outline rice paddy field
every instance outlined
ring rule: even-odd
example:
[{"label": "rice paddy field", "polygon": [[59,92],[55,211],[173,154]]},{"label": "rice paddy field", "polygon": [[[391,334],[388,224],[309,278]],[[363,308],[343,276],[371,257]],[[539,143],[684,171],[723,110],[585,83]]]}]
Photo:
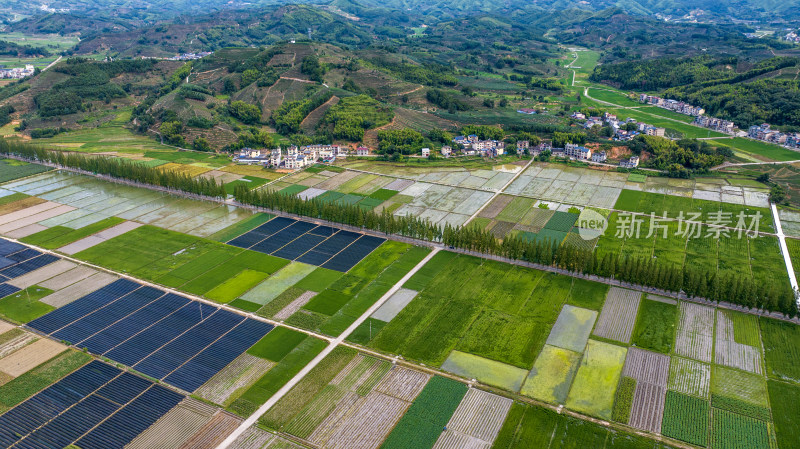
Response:
[{"label": "rice paddy field", "polygon": [[[344,272],[224,243],[252,233],[267,236],[275,218],[222,205],[179,198],[51,170],[8,181],[0,186],[0,235],[77,258],[76,262],[55,257],[47,264],[1,283],[0,320],[0,416],[95,358],[94,340],[87,353],[32,330],[54,313],[64,313],[126,281],[113,273],[83,265],[81,261],[204,299],[200,313],[213,304],[229,306],[231,313],[269,319],[276,327],[192,389],[194,396],[177,398],[174,406],[131,437],[131,447],[151,447],[161,434],[171,435],[166,447],[202,447],[220,442],[318,355],[329,344],[322,338],[339,336],[384,295],[390,298],[346,339],[377,352],[368,354],[340,345],[262,416],[237,447],[374,447],[460,448],[465,447],[670,447],[620,430],[632,429],[703,447],[728,448],[730,441],[746,442],[748,448],[791,448],[796,441],[796,399],[800,391],[800,329],[794,324],[650,294],[441,250],[407,280],[400,282],[431,250],[394,241],[383,242]],[[474,195],[494,196],[492,191],[322,167],[291,175],[292,184],[271,183],[266,187],[323,195],[342,194],[332,201],[398,202],[401,206],[456,210]],[[522,195],[500,195],[477,217],[512,225],[507,232],[570,238],[585,208],[540,207],[543,201]],[[754,276],[767,276],[778,267],[769,236],[740,242],[722,239],[715,247],[718,267]],[[640,238],[617,241],[618,250],[673,258],[682,249],[661,240]],[[655,197],[665,204],[677,196],[621,188],[613,208],[639,211]],[[527,398],[620,425],[611,429],[518,401]],[[709,250],[688,239],[682,248],[687,262],[708,258]],[[130,313],[123,299],[101,310],[109,314]],[[594,243],[605,251],[615,243],[604,236]],[[619,182],[646,186],[651,179],[630,181]],[[688,201],[705,211],[707,203]]]}]

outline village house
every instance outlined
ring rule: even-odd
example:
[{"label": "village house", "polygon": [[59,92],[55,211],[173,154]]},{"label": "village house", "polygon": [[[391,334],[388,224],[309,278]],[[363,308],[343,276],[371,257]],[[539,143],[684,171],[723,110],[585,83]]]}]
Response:
[{"label": "village house", "polygon": [[362,146],[358,146],[356,150],[356,155],[359,156],[368,156],[370,152],[368,148]]},{"label": "village house", "polygon": [[601,151],[599,152],[593,152],[591,156],[591,158],[592,162],[596,162],[601,163],[606,162],[607,158],[607,156],[605,151]]},{"label": "village house", "polygon": [[644,125],[646,126],[640,127],[640,131],[644,132],[645,134],[649,136],[653,136],[664,137],[665,135],[665,128],[659,128],[654,126],[648,125]]},{"label": "village house", "polygon": [[430,148],[429,148],[425,147],[427,148],[422,148],[421,153],[423,157],[429,157],[430,155]]},{"label": "village house", "polygon": [[565,145],[564,152],[565,156],[579,160],[590,160],[592,155],[591,149],[575,144],[568,143]]},{"label": "village house", "polygon": [[623,168],[634,168],[638,167],[639,163],[639,157],[637,156],[632,156],[628,159],[625,159],[620,161],[619,166]]},{"label": "village house", "polygon": [[452,152],[452,148],[450,146],[444,145],[446,146],[442,146],[441,151],[442,156],[447,157],[449,157],[450,156]]},{"label": "village house", "polygon": [[244,148],[239,151],[239,153],[233,157],[233,161],[236,163],[251,165],[255,164],[264,165],[269,165],[271,153],[266,150],[259,150],[248,148]]}]

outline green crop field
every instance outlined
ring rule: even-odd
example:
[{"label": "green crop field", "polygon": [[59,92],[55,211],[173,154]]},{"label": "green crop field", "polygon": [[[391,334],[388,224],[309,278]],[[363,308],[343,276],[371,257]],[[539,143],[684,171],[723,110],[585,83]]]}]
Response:
[{"label": "green crop field", "polygon": [[600,311],[605,301],[609,286],[606,284],[579,279],[574,279],[572,289],[567,304],[591,310]]},{"label": "green crop field", "polygon": [[243,294],[255,286],[270,275],[257,271],[245,269],[207,292],[205,296],[216,302],[223,303],[229,303]]},{"label": "green crop field", "polygon": [[552,404],[565,404],[572,381],[580,363],[582,354],[550,345],[545,345],[536,360],[520,393]]},{"label": "green crop field", "polygon": [[[525,369],[530,369],[564,303],[570,296],[572,279],[565,277],[466,256],[447,256],[440,253],[404,286],[420,290],[419,295],[376,335],[369,346],[439,367],[454,349]],[[452,285],[461,285],[457,290]]]},{"label": "green crop field", "polygon": [[740,400],[755,405],[764,407],[768,407],[768,398],[766,382],[765,378],[761,376],[720,366],[714,366],[712,372],[712,382],[711,387],[712,395],[718,395]]},{"label": "green crop field", "polygon": [[768,385],[770,403],[772,408],[772,415],[774,420],[775,432],[779,447],[784,448],[789,448],[796,444],[800,439],[800,429],[797,424],[798,417],[800,417],[800,385],[773,380],[769,380]]},{"label": "green crop field", "polygon": [[325,348],[327,342],[311,337],[306,337],[303,341],[290,351],[278,364],[273,367],[229,406],[228,410],[241,416],[250,416],[262,404],[272,396]]},{"label": "green crop field", "polygon": [[519,391],[525,378],[528,374],[527,370],[519,368],[470,354],[458,351],[453,351],[441,367],[442,370],[456,374],[467,379],[475,379],[483,383],[512,391]]},{"label": "green crop field", "polygon": [[606,419],[611,419],[615,396],[627,352],[626,348],[590,339],[568,397],[566,404],[571,409]]},{"label": "green crop field", "polygon": [[283,327],[276,327],[258,342],[250,348],[246,353],[275,362],[279,362],[307,338],[306,334]]},{"label": "green crop field", "polygon": [[639,103],[638,111],[642,112],[663,117],[672,119],[687,123],[694,121],[694,117],[663,108],[655,106],[647,106],[643,103]]},{"label": "green crop field", "polygon": [[724,410],[714,409],[712,412],[712,432],[711,444],[714,449],[753,449],[770,448],[769,428],[766,422],[741,415]]},{"label": "green crop field", "polygon": [[629,420],[633,401],[634,392],[636,388],[636,380],[629,377],[623,377],[617,390],[612,413],[612,419],[623,424],[627,424]]},{"label": "green crop field", "polygon": [[20,323],[26,323],[46,314],[55,309],[55,308],[38,300],[52,293],[54,291],[38,286],[32,286],[0,299],[0,316],[13,322]]},{"label": "green crop field", "polygon": [[588,92],[590,97],[594,99],[609,103],[618,106],[641,106],[640,102],[632,99],[623,93],[606,88],[590,88]]},{"label": "green crop field", "polygon": [[432,447],[467,391],[467,385],[442,377],[434,376],[426,385],[386,439],[380,449],[402,449],[411,447],[420,448]]},{"label": "green crop field", "polygon": [[772,378],[782,380],[789,380],[800,383],[800,327],[791,323],[760,317],[759,321],[764,347],[767,375]]},{"label": "green crop field", "polygon": [[537,406],[515,402],[512,407],[491,449],[555,449],[559,448],[626,449],[666,449],[672,447],[644,437],[618,430],[612,430],[602,425],[577,419],[570,416]]},{"label": "green crop field", "polygon": [[52,168],[37,164],[30,163],[9,159],[0,159],[0,183],[3,183],[17,179],[48,171],[52,170]]},{"label": "green crop field", "polygon": [[678,311],[676,305],[650,300],[641,301],[637,320],[632,339],[632,344],[639,347],[666,354],[670,353],[674,343]]},{"label": "green crop field", "polygon": [[667,391],[662,426],[662,433],[667,436],[696,445],[707,446],[709,429],[709,405],[708,401],[681,394],[673,391]]},{"label": "green crop field", "polygon": [[721,139],[709,142],[713,145],[730,147],[731,149],[740,151],[747,154],[758,156],[758,160],[777,161],[787,161],[800,160],[800,153],[777,145],[741,137],[736,137],[731,139]]}]

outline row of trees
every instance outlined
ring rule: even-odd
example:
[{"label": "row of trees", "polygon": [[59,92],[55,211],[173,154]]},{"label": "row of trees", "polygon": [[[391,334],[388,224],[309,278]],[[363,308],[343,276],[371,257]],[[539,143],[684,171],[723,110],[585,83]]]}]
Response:
[{"label": "row of trees", "polygon": [[55,164],[59,166],[82,170],[115,178],[127,180],[209,197],[222,198],[226,197],[225,185],[210,178],[194,178],[187,174],[173,171],[160,170],[134,161],[120,158],[98,157],[49,150],[35,146],[0,140],[0,153],[7,155],[13,155],[36,161]]},{"label": "row of trees", "polygon": [[651,258],[622,256],[615,253],[600,255],[595,251],[572,245],[562,245],[551,240],[529,240],[512,235],[499,241],[492,233],[476,227],[453,227],[448,224],[443,227],[412,216],[396,217],[385,211],[377,213],[352,205],[340,205],[316,199],[305,200],[292,195],[263,190],[251,191],[245,186],[237,186],[234,196],[241,203],[360,227],[386,233],[442,243],[451,247],[495,255],[559,268],[573,272],[615,278],[623,281],[677,292],[682,291],[691,297],[697,296],[716,301],[724,301],[748,307],[778,311],[793,317],[797,314],[794,292],[788,285],[777,283],[764,283],[732,274],[724,274],[664,263]]},{"label": "row of trees", "polygon": [[[234,198],[241,203],[412,238],[437,242],[453,247],[556,267],[573,272],[614,278],[634,283],[706,298],[715,301],[725,301],[749,307],[778,311],[791,316],[797,316],[794,291],[785,283],[755,281],[746,277],[696,269],[662,262],[651,258],[639,258],[607,253],[601,256],[596,251],[549,240],[529,240],[513,235],[500,240],[488,231],[475,227],[440,226],[414,216],[395,216],[386,211],[378,213],[352,205],[343,205],[323,201],[317,198],[306,200],[293,195],[265,190],[252,190],[240,184],[234,191]],[[212,179],[196,178],[176,172],[164,171],[125,159],[89,156],[51,151],[38,147],[0,140],[0,153],[19,156],[36,161],[42,161],[114,177],[210,197],[226,197],[225,187]]]}]

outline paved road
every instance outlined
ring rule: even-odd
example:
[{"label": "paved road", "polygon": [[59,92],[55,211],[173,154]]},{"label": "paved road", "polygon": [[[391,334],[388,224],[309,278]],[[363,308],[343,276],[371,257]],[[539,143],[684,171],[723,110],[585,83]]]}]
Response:
[{"label": "paved road", "polygon": [[[771,203],[771,208],[781,251],[783,255],[791,286],[796,292],[798,289],[798,285],[793,266],[786,242],[779,216],[777,206],[773,203]],[[798,305],[800,305],[800,299],[798,299]]]},{"label": "paved road", "polygon": [[59,62],[63,57],[64,56],[59,56],[59,57],[44,68],[43,67],[42,72],[46,71],[47,70],[51,67]]},{"label": "paved road", "polygon": [[225,449],[249,428],[257,422],[259,418],[271,408],[327,356],[395,293],[401,288],[403,284],[439,252],[441,248],[434,248],[428,255],[411,270],[337,338],[330,341],[329,345],[253,414],[249,417],[230,435],[216,449]]}]

